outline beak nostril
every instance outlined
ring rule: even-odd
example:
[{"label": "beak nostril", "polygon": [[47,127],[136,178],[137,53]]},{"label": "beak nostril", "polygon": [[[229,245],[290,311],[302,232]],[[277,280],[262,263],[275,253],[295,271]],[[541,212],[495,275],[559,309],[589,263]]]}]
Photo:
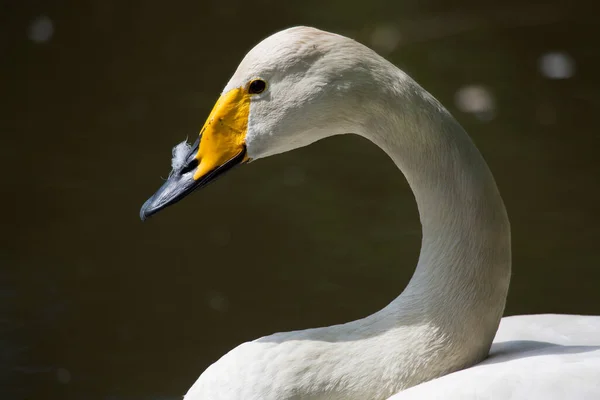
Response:
[{"label": "beak nostril", "polygon": [[199,164],[197,159],[195,158],[193,158],[188,164],[184,166],[180,173],[182,175],[187,173],[197,168],[198,164]]}]

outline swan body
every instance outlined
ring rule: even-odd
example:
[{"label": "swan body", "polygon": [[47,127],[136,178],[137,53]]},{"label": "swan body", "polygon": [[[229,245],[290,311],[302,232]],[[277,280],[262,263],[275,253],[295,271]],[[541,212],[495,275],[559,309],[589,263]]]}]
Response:
[{"label": "swan body", "polygon": [[599,375],[600,317],[539,315],[503,318],[511,271],[510,225],[503,202],[485,161],[463,129],[444,107],[407,75],[363,45],[345,37],[306,27],[296,27],[274,34],[257,45],[246,55],[221,95],[194,145],[179,145],[168,181],[142,206],[141,215],[143,219],[176,202],[234,166],[304,146],[329,136],[348,133],[361,135],[383,149],[404,174],[415,196],[423,228],[421,252],[413,278],[401,294],[386,307],[363,319],[333,326],[275,334],[237,346],[207,369],[185,395],[186,400],[281,400],[285,399],[370,400],[426,398],[454,398],[571,399],[573,393],[600,398]]},{"label": "swan body", "polygon": [[593,316],[563,315],[527,315],[507,317],[502,319],[488,358],[475,366],[420,384],[392,396],[389,400],[414,400],[429,399],[460,400],[467,399],[490,400],[521,399],[573,399],[592,400],[600,398],[600,318]]}]

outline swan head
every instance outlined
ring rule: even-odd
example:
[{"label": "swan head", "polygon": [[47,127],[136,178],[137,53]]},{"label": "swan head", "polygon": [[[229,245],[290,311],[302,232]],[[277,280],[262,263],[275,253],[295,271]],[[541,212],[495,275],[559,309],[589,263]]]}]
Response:
[{"label": "swan head", "polygon": [[[142,207],[139,215],[143,219],[180,200],[193,191],[211,182],[234,166],[308,145],[327,136],[350,132],[357,123],[355,108],[348,106],[349,99],[347,95],[350,90],[361,92],[361,76],[371,71],[364,63],[366,56],[359,54],[370,50],[350,39],[334,34],[307,27],[295,27],[277,33],[263,40],[246,55],[229,81],[208,117],[194,145],[181,144],[174,149],[173,169],[167,181]],[[362,96],[351,96],[356,100]]]}]

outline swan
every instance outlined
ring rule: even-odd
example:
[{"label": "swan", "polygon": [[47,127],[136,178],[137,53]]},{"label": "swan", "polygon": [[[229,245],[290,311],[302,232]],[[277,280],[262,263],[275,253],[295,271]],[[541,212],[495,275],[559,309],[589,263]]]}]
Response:
[{"label": "swan", "polygon": [[600,399],[600,316],[557,315],[512,316],[502,319],[511,273],[510,224],[503,201],[488,166],[467,134],[449,112],[432,96],[406,74],[368,48],[346,37],[308,27],[294,27],[269,36],[249,51],[225,87],[193,146],[184,141],[173,149],[172,173],[160,189],[143,204],[140,214],[142,220],[175,203],[240,164],[299,148],[333,135],[352,133],[365,137],[382,149],[404,174],[414,194],[422,225],[421,251],[415,271],[404,291],[386,307],[365,318],[339,325],[273,334],[238,346],[207,368],[185,395],[185,400],[281,400],[286,399],[369,400],[392,399]]}]

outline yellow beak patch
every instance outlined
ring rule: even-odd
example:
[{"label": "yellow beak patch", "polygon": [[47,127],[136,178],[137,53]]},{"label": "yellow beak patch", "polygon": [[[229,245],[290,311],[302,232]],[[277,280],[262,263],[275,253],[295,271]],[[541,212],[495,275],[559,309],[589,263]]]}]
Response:
[{"label": "yellow beak patch", "polygon": [[[195,158],[199,163],[193,177],[196,181],[244,151],[245,140],[247,129],[250,105],[250,95],[243,88],[236,88],[222,95],[217,102],[200,132],[201,138],[198,152]],[[243,161],[248,160],[247,155]]]}]

